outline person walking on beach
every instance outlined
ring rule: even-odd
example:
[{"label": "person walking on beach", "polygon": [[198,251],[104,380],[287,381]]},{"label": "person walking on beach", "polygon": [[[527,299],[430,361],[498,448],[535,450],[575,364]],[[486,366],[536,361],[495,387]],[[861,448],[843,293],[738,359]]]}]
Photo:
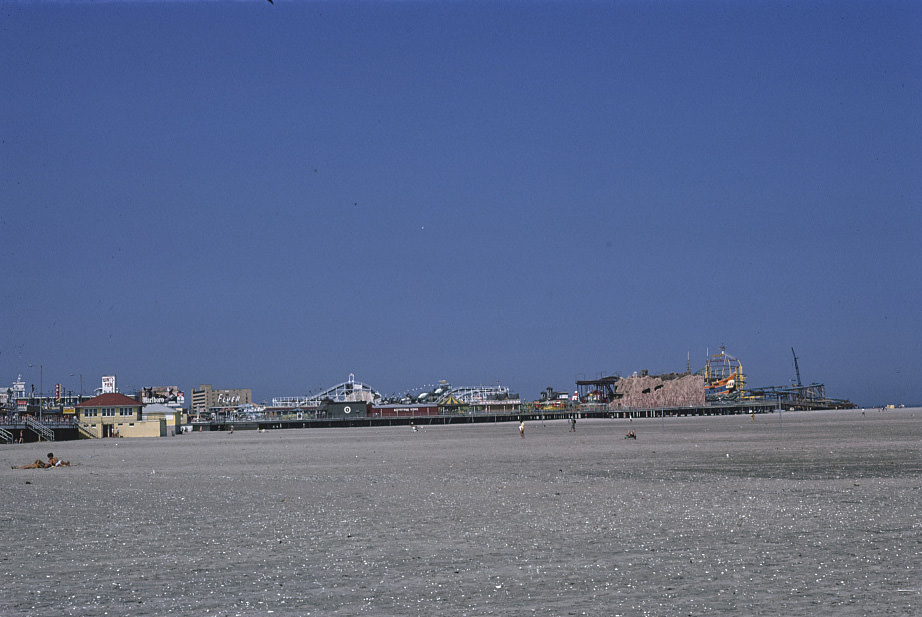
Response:
[{"label": "person walking on beach", "polygon": [[571,417],[569,422],[570,424],[570,432],[575,432],[576,419],[575,416]]},{"label": "person walking on beach", "polygon": [[520,423],[519,428],[520,436],[523,440],[525,437],[525,426],[524,421],[523,419]]}]

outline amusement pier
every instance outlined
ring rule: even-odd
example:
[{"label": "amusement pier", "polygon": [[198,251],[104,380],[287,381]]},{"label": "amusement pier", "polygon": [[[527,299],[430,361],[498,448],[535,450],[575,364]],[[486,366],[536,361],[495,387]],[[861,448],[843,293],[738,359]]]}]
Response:
[{"label": "amusement pier", "polygon": [[79,394],[55,386],[54,396],[27,392],[21,376],[0,398],[0,443],[81,439],[175,436],[194,431],[269,430],[374,426],[449,424],[585,418],[645,418],[747,414],[855,408],[851,401],[827,397],[823,383],[801,384],[797,355],[793,354],[797,381],[790,386],[750,387],[740,361],[723,349],[708,356],[703,370],[651,375],[645,371],[628,376],[614,375],[576,381],[574,390],[559,391],[549,387],[535,401],[524,401],[505,385],[456,386],[446,380],[397,396],[386,397],[351,374],[345,381],[311,395],[273,398],[270,404],[253,404],[251,389],[217,389],[205,383],[193,391],[188,409],[184,392],[179,387],[145,387],[132,396],[118,392],[115,376],[103,376],[102,386],[89,395]]}]

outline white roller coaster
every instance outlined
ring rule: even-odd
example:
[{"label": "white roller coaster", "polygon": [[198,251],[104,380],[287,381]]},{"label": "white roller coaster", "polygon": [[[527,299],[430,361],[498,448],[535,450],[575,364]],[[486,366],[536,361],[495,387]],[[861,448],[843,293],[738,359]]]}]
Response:
[{"label": "white roller coaster", "polygon": [[350,373],[348,380],[325,390],[317,394],[304,397],[288,397],[272,398],[272,407],[291,407],[295,408],[306,407],[320,407],[324,401],[343,402],[364,402],[371,403],[381,399],[381,395],[368,385],[355,381],[355,375]]},{"label": "white roller coaster", "polygon": [[442,395],[440,401],[447,400],[453,398],[463,403],[470,404],[476,404],[495,401],[504,401],[513,398],[508,387],[497,385],[493,385],[485,386],[484,385],[471,387],[453,387],[446,393]]},{"label": "white roller coaster", "polygon": [[[278,397],[272,399],[272,407],[301,408],[320,407],[324,401],[343,402],[363,402],[372,403],[381,402],[383,398],[378,392],[368,385],[355,381],[354,374],[350,374],[347,381],[327,389],[317,394],[301,397]],[[434,391],[424,393],[411,397],[417,401],[426,401],[435,404],[453,399],[461,403],[474,405],[499,401],[512,401],[518,397],[510,392],[510,388],[499,385],[489,385],[454,387],[443,381]]]}]

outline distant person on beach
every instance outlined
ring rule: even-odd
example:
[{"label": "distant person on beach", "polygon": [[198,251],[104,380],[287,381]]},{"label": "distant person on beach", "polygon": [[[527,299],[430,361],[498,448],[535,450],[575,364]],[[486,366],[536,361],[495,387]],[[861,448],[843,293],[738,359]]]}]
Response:
[{"label": "distant person on beach", "polygon": [[572,416],[569,422],[570,424],[570,432],[575,432],[576,418]]},{"label": "distant person on beach", "polygon": [[12,469],[33,469],[50,468],[70,465],[69,461],[62,461],[49,452],[47,461],[43,461],[39,459],[30,464],[17,467],[12,467]]},{"label": "distant person on beach", "polygon": [[636,440],[637,439],[635,431],[631,430],[625,435],[625,439],[632,439]]},{"label": "distant person on beach", "polygon": [[525,437],[525,426],[524,421],[520,421],[519,429],[520,435],[520,437],[524,439]]}]

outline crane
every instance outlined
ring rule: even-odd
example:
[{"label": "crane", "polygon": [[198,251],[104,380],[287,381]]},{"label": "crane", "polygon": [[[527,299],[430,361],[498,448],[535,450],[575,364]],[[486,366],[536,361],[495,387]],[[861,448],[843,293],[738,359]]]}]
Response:
[{"label": "crane", "polygon": [[801,378],[799,370],[798,361],[794,348],[792,346],[792,353],[794,357],[794,364],[796,373],[797,383],[797,387],[802,387]]}]

